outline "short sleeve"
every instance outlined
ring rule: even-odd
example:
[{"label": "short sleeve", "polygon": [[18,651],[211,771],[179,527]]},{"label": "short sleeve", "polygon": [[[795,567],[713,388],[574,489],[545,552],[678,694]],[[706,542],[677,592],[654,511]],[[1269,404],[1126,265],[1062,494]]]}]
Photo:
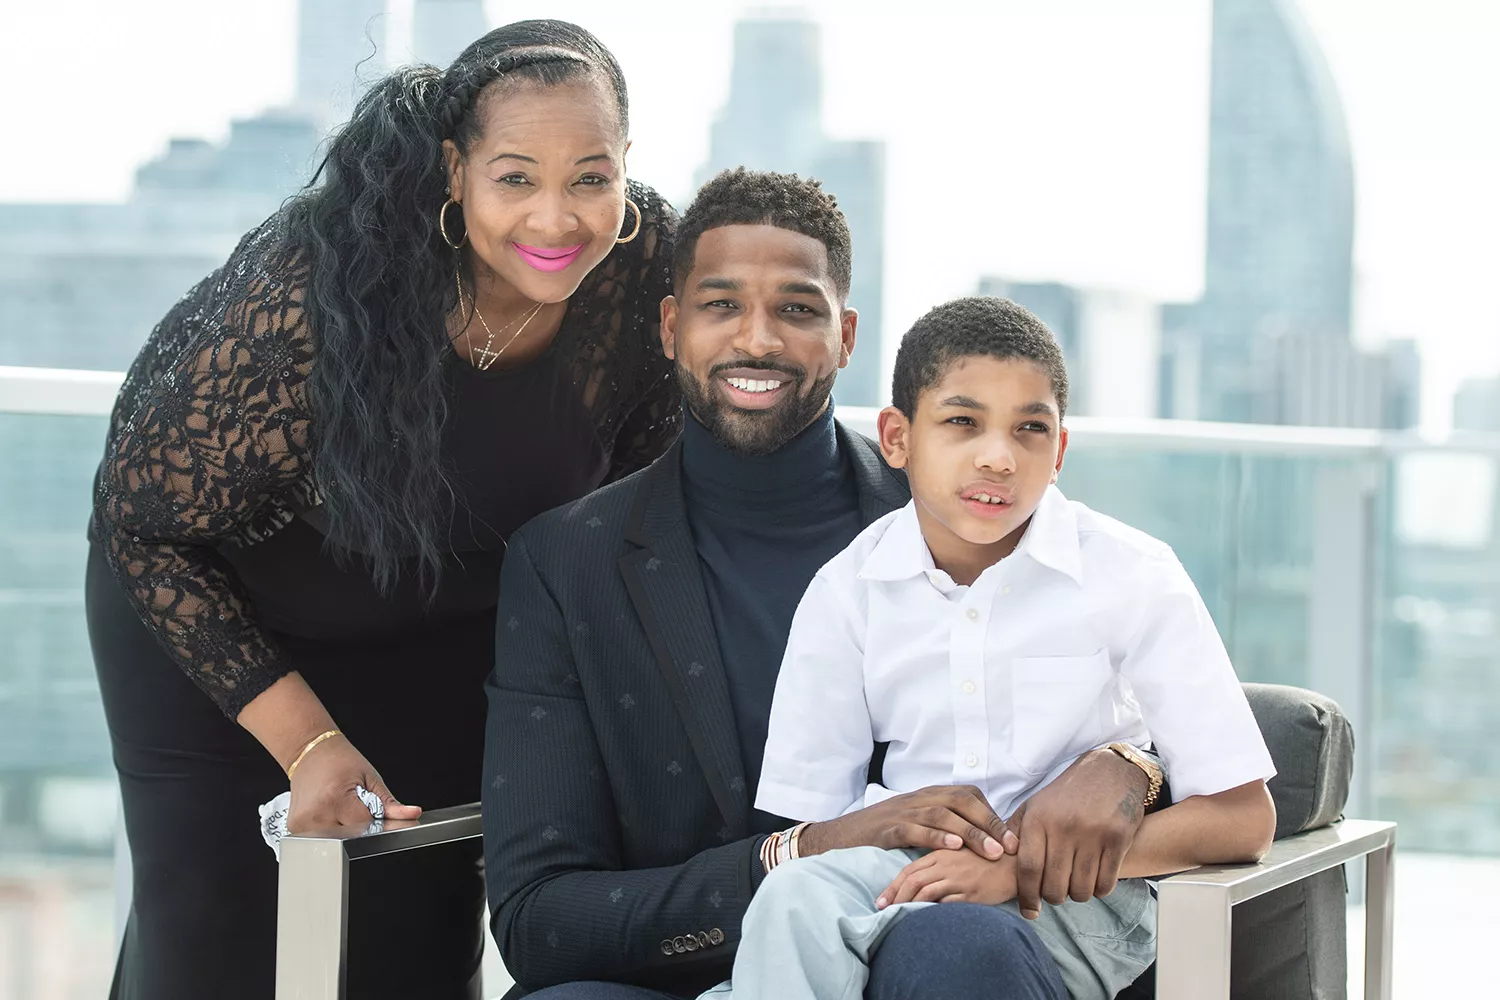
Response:
[{"label": "short sleeve", "polygon": [[857,582],[831,579],[832,568],[826,567],[809,586],[795,614],[775,690],[756,809],[804,822],[835,819],[864,797],[874,743],[864,687],[863,622],[848,591]]},{"label": "short sleeve", "polygon": [[1149,559],[1134,588],[1140,611],[1138,625],[1125,647],[1120,669],[1138,699],[1148,730],[1170,776],[1174,799],[1217,793],[1276,774],[1273,762],[1216,627],[1194,584],[1176,557],[1169,552]]}]

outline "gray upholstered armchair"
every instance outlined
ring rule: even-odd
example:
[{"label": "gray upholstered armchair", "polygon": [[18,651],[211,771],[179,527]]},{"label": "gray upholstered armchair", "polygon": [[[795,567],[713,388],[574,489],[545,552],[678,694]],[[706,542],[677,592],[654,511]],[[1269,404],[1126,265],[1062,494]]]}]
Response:
[{"label": "gray upholstered armchair", "polygon": [[1347,994],[1347,947],[1345,862],[1367,855],[1365,997],[1369,1000],[1390,1000],[1395,823],[1341,819],[1353,771],[1354,735],[1337,703],[1312,691],[1279,685],[1245,684],[1246,693],[1279,772],[1269,786],[1278,811],[1276,841],[1266,859],[1258,865],[1201,868],[1160,881],[1158,964],[1120,1000],[1199,1000],[1281,998],[1288,1000],[1335,1000]]},{"label": "gray upholstered armchair", "polygon": [[[1278,809],[1277,841],[1262,864],[1198,869],[1160,881],[1158,963],[1120,1000],[1240,1000],[1333,1000],[1347,995],[1345,862],[1367,855],[1365,996],[1369,1000],[1390,1000],[1394,823],[1341,819],[1353,769],[1353,730],[1336,703],[1313,692],[1284,686],[1248,684],[1244,687],[1279,771],[1270,787]],[[289,837],[281,845],[276,1000],[344,1000],[344,967],[348,956],[347,888],[362,859],[480,836],[479,808],[475,805],[431,812],[415,823],[363,837]]]}]

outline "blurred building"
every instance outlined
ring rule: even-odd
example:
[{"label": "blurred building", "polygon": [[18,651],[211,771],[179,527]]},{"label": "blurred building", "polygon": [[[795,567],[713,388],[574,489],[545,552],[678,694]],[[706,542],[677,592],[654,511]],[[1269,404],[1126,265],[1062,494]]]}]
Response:
[{"label": "blurred building", "polygon": [[1475,378],[1464,381],[1456,392],[1453,403],[1453,426],[1454,430],[1500,433],[1500,375],[1488,378]]},{"label": "blurred building", "polygon": [[1011,299],[1037,315],[1051,329],[1061,345],[1068,366],[1070,389],[1069,414],[1116,418],[1149,418],[1157,415],[1160,394],[1158,357],[1160,353],[1161,315],[1159,304],[1128,292],[1081,288],[1053,282],[1018,282],[994,277],[981,279],[977,293]]},{"label": "blurred building", "polygon": [[189,288],[222,263],[243,234],[270,214],[309,177],[321,134],[312,119],[295,111],[279,110],[233,123],[223,146],[196,139],[173,139],[161,156],[138,169],[135,188],[126,202],[114,204],[0,204],[0,364],[120,370],[127,367],[154,324]]},{"label": "blurred building", "polygon": [[1379,351],[1363,350],[1348,339],[1305,334],[1286,333],[1264,342],[1257,367],[1268,374],[1266,390],[1257,395],[1250,419],[1258,423],[1333,427],[1407,429],[1417,426],[1420,362],[1414,343],[1399,341]]},{"label": "blurred building", "polygon": [[1202,300],[1164,312],[1162,415],[1194,419],[1362,427],[1406,426],[1415,409],[1416,382],[1408,377],[1416,359],[1405,347],[1389,357],[1359,349],[1350,342],[1355,178],[1341,102],[1324,57],[1293,0],[1213,0],[1213,18],[1205,287]]},{"label": "blurred building", "polygon": [[1416,341],[1409,339],[1396,339],[1387,342],[1381,352],[1385,366],[1385,376],[1383,390],[1383,420],[1377,426],[1392,430],[1408,430],[1417,428],[1420,423],[1422,368],[1420,349]]},{"label": "blurred building", "polygon": [[445,68],[471,43],[486,33],[489,27],[482,0],[414,0],[412,38],[412,53],[415,61]]},{"label": "blurred building", "polygon": [[386,25],[386,0],[298,0],[295,101],[298,108],[313,117],[321,127],[326,128],[346,119],[366,85],[383,71]]},{"label": "blurred building", "polygon": [[844,405],[879,405],[889,393],[882,380],[885,153],[884,142],[833,140],[824,133],[822,122],[822,76],[820,31],[816,23],[796,18],[768,17],[741,21],[735,25],[729,101],[712,126],[708,161],[695,177],[699,186],[721,170],[738,166],[795,173],[821,180],[825,189],[837,197],[853,235],[853,278],[849,304],[859,312],[858,345],[850,364],[839,376],[835,396]]},{"label": "blurred building", "polygon": [[[130,197],[115,204],[0,204],[0,365],[119,370],[128,367],[153,326],[185,292],[222,264],[244,233],[267,217],[310,177],[323,128],[309,108],[298,105],[235,121],[221,145],[191,138],[173,139],[160,156],[139,167]],[[89,482],[103,449],[103,417],[46,417],[0,413],[0,449],[8,469],[0,484],[0,640],[0,841],[25,852],[109,851],[115,806],[110,757],[82,614],[81,572],[86,549],[85,528],[91,501]],[[306,90],[309,65],[327,81],[336,75],[325,60],[358,58],[353,43],[340,50],[315,30],[299,58]],[[327,27],[333,12],[352,25],[357,4],[304,0],[302,26]]]}]

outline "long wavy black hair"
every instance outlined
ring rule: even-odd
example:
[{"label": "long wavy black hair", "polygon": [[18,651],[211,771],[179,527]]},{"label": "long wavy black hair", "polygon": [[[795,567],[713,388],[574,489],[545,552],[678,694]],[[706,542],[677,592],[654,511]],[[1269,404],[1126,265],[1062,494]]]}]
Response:
[{"label": "long wavy black hair", "polygon": [[[381,591],[390,592],[406,562],[415,556],[418,577],[430,597],[440,577],[443,542],[439,528],[450,521],[455,497],[438,459],[446,414],[442,369],[448,346],[444,316],[457,306],[455,268],[473,277],[467,252],[453,250],[441,236],[437,216],[448,197],[441,143],[450,138],[465,155],[481,136],[480,94],[496,81],[522,79],[549,86],[597,74],[616,95],[622,136],[628,128],[627,88],[617,61],[596,37],[578,26],[555,20],[531,20],[500,27],[471,44],[445,72],[430,66],[406,67],[387,76],[368,91],[333,139],[313,181],[287,205],[288,249],[311,263],[306,305],[315,354],[308,390],[314,413],[314,455],[335,554],[365,558]],[[462,226],[460,211],[448,209],[450,232]]]}]

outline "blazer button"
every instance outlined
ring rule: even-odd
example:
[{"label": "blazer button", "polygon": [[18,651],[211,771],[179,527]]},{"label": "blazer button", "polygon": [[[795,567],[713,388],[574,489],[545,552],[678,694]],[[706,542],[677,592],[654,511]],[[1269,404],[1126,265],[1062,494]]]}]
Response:
[{"label": "blazer button", "polygon": [[697,935],[697,940],[700,947],[705,949],[713,945],[707,932],[699,932]]},{"label": "blazer button", "polygon": [[686,953],[687,949],[683,937],[679,936],[673,939],[671,943],[674,952],[678,954]]},{"label": "blazer button", "polygon": [[709,931],[708,937],[710,944],[716,946],[723,944],[726,937],[720,928],[714,928]]},{"label": "blazer button", "polygon": [[671,940],[663,940],[660,945],[660,950],[664,955],[671,956],[674,952],[673,944]]},{"label": "blazer button", "polygon": [[688,952],[695,952],[699,947],[699,943],[697,937],[690,933],[683,937],[685,947]]}]

